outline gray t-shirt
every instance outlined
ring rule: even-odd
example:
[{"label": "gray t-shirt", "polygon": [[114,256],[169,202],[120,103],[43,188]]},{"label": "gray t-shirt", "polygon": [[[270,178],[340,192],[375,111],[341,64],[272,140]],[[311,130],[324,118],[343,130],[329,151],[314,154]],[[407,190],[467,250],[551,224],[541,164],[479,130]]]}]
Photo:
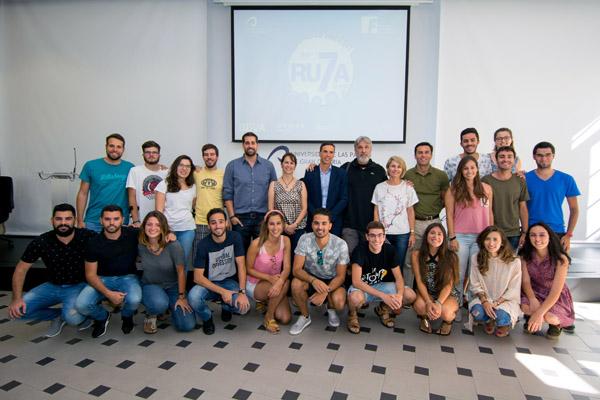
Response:
[{"label": "gray t-shirt", "polygon": [[141,263],[143,271],[142,280],[142,284],[156,284],[164,288],[173,286],[177,284],[177,278],[176,265],[184,265],[184,255],[183,250],[178,241],[167,243],[167,245],[160,254],[156,255],[149,251],[147,247],[143,245],[138,245],[138,253],[141,259]]},{"label": "gray t-shirt", "polygon": [[525,180],[518,177],[514,173],[511,178],[505,181],[498,179],[491,175],[485,176],[481,181],[487,183],[492,187],[493,195],[493,212],[495,225],[502,229],[508,237],[520,235],[520,202],[525,202],[529,200],[529,196]]},{"label": "gray t-shirt", "polygon": [[332,279],[336,276],[337,272],[336,268],[338,264],[348,264],[349,260],[348,247],[346,242],[337,236],[331,234],[327,245],[321,250],[317,244],[314,233],[307,233],[302,235],[295,250],[295,254],[300,255],[305,257],[305,261],[304,268],[306,272],[321,279]]}]

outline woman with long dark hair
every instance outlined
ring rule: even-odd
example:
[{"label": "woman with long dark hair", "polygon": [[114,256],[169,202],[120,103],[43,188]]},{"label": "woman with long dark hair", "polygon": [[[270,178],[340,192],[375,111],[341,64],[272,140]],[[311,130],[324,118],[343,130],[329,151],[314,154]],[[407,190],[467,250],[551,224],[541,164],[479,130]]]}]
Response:
[{"label": "woman with long dark hair", "polygon": [[167,219],[171,231],[175,234],[183,249],[186,269],[190,272],[191,266],[192,250],[196,226],[192,211],[195,207],[196,191],[192,172],[195,168],[192,159],[186,155],[181,155],[173,161],[166,179],[162,181],[157,185],[155,198],[156,206],[156,210],[162,212]]},{"label": "woman with long dark hair", "polygon": [[277,210],[270,210],[265,216],[260,228],[259,237],[252,241],[247,252],[246,263],[248,278],[246,285],[246,293],[258,302],[267,303],[263,325],[269,333],[279,333],[280,329],[278,323],[288,324],[291,318],[291,312],[287,294],[289,283],[288,277],[291,269],[290,261],[291,247],[290,239],[282,234],[285,228],[284,214]]},{"label": "woman with long dark hair", "polygon": [[[487,184],[480,181],[477,161],[472,156],[466,155],[461,159],[449,190],[445,193],[445,202],[450,249],[458,253],[459,265],[459,278],[455,286],[460,293],[459,306],[463,304],[464,280],[468,273],[471,259],[479,250],[476,241],[478,235],[487,227],[493,224],[492,195],[492,188]],[[456,320],[461,321],[461,315],[459,311]]]},{"label": "woman with long dark hair", "polygon": [[525,244],[519,253],[522,260],[522,289],[521,308],[526,317],[525,330],[531,333],[541,330],[545,321],[549,326],[545,337],[556,340],[560,335],[563,327],[569,327],[573,324],[575,315],[572,297],[566,282],[567,273],[571,260],[570,256],[563,248],[558,237],[547,224],[539,222],[529,227]]},{"label": "woman with long dark hair", "polygon": [[484,331],[490,335],[494,334],[498,337],[507,336],[518,319],[520,313],[521,271],[521,262],[514,252],[504,232],[495,226],[489,226],[477,237],[477,243],[480,250],[471,261],[472,267],[470,273],[469,288],[473,297],[469,304],[469,310],[475,321],[484,323]]},{"label": "woman with long dark hair", "polygon": [[141,281],[142,285],[142,302],[146,308],[146,317],[144,321],[144,333],[157,333],[157,316],[165,313],[168,308],[171,312],[173,325],[177,331],[191,331],[195,326],[195,318],[194,313],[188,303],[185,291],[186,287],[186,277],[184,263],[183,249],[177,241],[167,242],[167,236],[170,231],[165,216],[159,211],[151,211],[146,215],[140,228],[138,251],[141,261],[143,272]]},{"label": "woman with long dark hair", "polygon": [[420,330],[426,333],[432,333],[431,321],[441,318],[443,323],[437,333],[443,336],[449,335],[458,309],[459,293],[455,284],[458,279],[458,259],[456,254],[448,249],[448,242],[444,227],[439,223],[430,224],[424,234],[424,239],[419,250],[413,251],[412,256],[412,264],[417,290],[417,297],[412,306],[420,319]]}]

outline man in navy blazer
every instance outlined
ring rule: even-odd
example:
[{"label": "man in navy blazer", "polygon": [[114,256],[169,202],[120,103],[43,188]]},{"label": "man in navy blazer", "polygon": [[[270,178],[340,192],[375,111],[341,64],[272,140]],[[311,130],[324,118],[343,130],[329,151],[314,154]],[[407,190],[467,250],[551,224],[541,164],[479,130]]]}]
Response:
[{"label": "man in navy blazer", "polygon": [[341,237],[343,221],[343,214],[348,202],[347,191],[347,182],[346,171],[331,164],[335,153],[335,145],[332,143],[322,143],[320,146],[320,164],[311,171],[306,171],[304,178],[308,196],[308,209],[309,219],[307,227],[311,227],[312,216],[314,211],[319,208],[325,208],[329,210],[332,215],[333,226],[331,233]]}]

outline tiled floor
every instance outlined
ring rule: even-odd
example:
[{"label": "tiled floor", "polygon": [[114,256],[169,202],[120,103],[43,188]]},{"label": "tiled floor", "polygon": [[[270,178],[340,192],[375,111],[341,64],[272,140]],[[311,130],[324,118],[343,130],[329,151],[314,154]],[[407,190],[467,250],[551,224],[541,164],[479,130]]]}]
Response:
[{"label": "tiled floor", "polygon": [[576,334],[563,336],[557,341],[523,334],[521,322],[507,339],[490,338],[477,327],[473,336],[456,325],[450,338],[418,332],[415,314],[409,310],[397,319],[397,329],[384,329],[370,308],[361,322],[364,328],[360,335],[352,335],[344,328],[326,329],[326,318],[318,308],[312,311],[313,323],[303,334],[292,338],[285,329],[278,335],[271,335],[259,328],[261,319],[255,312],[245,317],[236,316],[226,325],[215,315],[217,330],[214,336],[206,336],[199,330],[188,333],[178,333],[165,323],[156,335],[144,335],[141,329],[142,315],[136,315],[137,328],[129,335],[121,334],[119,315],[113,315],[107,335],[95,340],[90,337],[90,331],[80,332],[67,326],[57,338],[44,339],[47,323],[8,322],[6,308],[11,294],[0,292],[0,399],[168,399],[511,399],[600,399],[600,304],[577,303],[576,308],[578,316]]}]

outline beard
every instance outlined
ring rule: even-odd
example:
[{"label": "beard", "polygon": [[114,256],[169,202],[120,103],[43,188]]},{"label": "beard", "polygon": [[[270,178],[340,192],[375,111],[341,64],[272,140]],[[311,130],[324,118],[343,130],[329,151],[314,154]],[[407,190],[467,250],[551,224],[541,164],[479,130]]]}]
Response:
[{"label": "beard", "polygon": [[[74,226],[66,225],[67,224],[63,224],[61,225],[55,226],[53,230],[56,235],[60,237],[66,237],[70,235],[74,232]],[[60,228],[69,228],[65,230],[60,230]]]},{"label": "beard", "polygon": [[122,226],[110,225],[109,226],[105,226],[103,227],[104,231],[105,231],[109,233],[114,233],[118,231],[121,227]]},{"label": "beard", "polygon": [[144,157],[144,162],[149,165],[155,165],[159,163],[160,159],[158,158],[155,160],[149,160],[145,158]]},{"label": "beard", "polygon": [[122,154],[115,153],[111,153],[107,152],[106,154],[108,158],[114,161],[119,160],[122,156]]},{"label": "beard", "polygon": [[207,161],[205,161],[205,164],[206,168],[214,168],[217,162],[215,159],[215,161],[211,160]]},{"label": "beard", "polygon": [[256,154],[256,150],[252,148],[247,148],[249,149],[245,149],[244,154],[245,152],[245,155],[250,157],[255,155]]},{"label": "beard", "polygon": [[363,165],[369,164],[368,163],[370,159],[370,156],[364,155],[366,156],[358,156],[356,157],[358,164]]}]

